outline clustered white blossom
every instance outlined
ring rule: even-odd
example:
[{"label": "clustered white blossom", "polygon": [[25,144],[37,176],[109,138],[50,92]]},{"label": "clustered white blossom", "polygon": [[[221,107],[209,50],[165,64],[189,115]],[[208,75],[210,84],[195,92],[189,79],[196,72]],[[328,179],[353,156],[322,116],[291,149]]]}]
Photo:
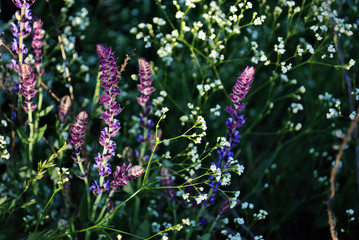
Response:
[{"label": "clustered white blossom", "polygon": [[333,97],[332,94],[330,94],[327,92],[326,91],[324,95],[321,94],[318,96],[319,100],[324,101],[330,106],[328,107],[330,107],[326,116],[328,119],[335,118],[341,116],[341,101],[338,99]]},{"label": "clustered white blossom", "polygon": [[254,212],[253,217],[258,220],[262,220],[265,219],[268,214],[268,212],[262,209],[261,210],[260,208],[259,213],[255,213]]},{"label": "clustered white blossom", "polygon": [[[0,160],[7,159],[11,158],[10,157],[10,154],[7,149],[6,146],[10,144],[10,139],[11,138],[0,135]],[[7,127],[7,123],[6,120],[1,120],[0,125],[0,126]]]}]

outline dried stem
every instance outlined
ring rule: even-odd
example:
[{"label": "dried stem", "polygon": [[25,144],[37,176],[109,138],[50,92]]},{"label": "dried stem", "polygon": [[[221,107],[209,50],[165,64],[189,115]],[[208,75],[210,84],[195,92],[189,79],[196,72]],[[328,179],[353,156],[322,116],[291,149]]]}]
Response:
[{"label": "dried stem", "polygon": [[[352,80],[349,75],[347,70],[343,68],[343,71],[345,83],[347,87],[347,91],[350,111],[353,112],[355,109],[354,103],[354,99],[352,93]],[[355,147],[356,159],[356,168],[357,180],[356,178],[357,184],[357,189],[358,199],[359,197],[359,140],[358,129],[356,126],[353,131],[353,136],[355,140],[355,144],[356,148]],[[333,40],[338,54],[337,55],[339,59],[341,65],[345,65],[344,57],[343,54],[341,46],[338,40],[338,35],[337,31],[333,30]],[[345,3],[345,0],[342,0],[337,10],[338,14],[341,12],[343,4]],[[330,19],[330,22],[333,26],[333,19]]]},{"label": "dried stem", "polygon": [[37,79],[40,83],[42,87],[44,87],[47,92],[49,92],[49,93],[56,101],[60,103],[60,99],[56,96],[57,95],[53,93],[51,89],[49,89],[45,83],[41,80],[42,79],[38,77]]},{"label": "dried stem", "polygon": [[0,39],[1,43],[0,46],[3,45],[8,51],[12,56],[15,60],[16,59],[19,58],[14,54],[10,48],[1,37]]},{"label": "dried stem", "polygon": [[60,159],[59,154],[58,156],[57,153],[55,149],[47,139],[43,136],[42,138],[45,142],[50,148],[53,154],[56,154],[57,156],[55,156],[59,159]]},{"label": "dried stem", "polygon": [[65,64],[65,79],[66,77],[69,84],[69,91],[71,100],[74,101],[74,99],[73,88],[69,70],[67,63],[68,63],[66,55],[62,38],[60,33],[61,33],[57,25],[56,20],[54,16],[53,10],[51,4],[50,5],[50,0],[46,0],[46,1],[48,4],[51,17],[53,21],[54,26],[56,30],[57,34],[58,41],[60,45],[60,48],[61,54]]},{"label": "dried stem", "polygon": [[332,207],[333,200],[335,196],[335,178],[338,171],[339,164],[340,160],[341,159],[345,148],[359,120],[359,109],[358,107],[356,116],[354,120],[352,121],[344,139],[341,145],[338,153],[336,157],[335,163],[332,169],[330,179],[330,195],[327,204],[327,209],[329,221],[331,236],[333,240],[337,240],[338,239],[337,234],[335,230],[335,217],[333,212]]}]

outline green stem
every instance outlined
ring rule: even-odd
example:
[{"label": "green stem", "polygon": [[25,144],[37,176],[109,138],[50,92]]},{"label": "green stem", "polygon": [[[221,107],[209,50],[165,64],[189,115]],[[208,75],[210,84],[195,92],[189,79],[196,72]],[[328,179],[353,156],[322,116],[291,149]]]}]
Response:
[{"label": "green stem", "polygon": [[86,174],[85,173],[82,163],[80,160],[80,156],[78,154],[77,158],[79,167],[82,175],[83,175],[86,187],[87,202],[88,216],[89,218],[90,216],[90,206],[91,202],[89,188],[88,178]]},{"label": "green stem", "polygon": [[[98,195],[97,196],[97,197],[93,206],[92,210],[91,219],[90,217],[91,221],[94,221],[96,214],[97,207],[102,197],[102,192]],[[100,178],[100,183],[102,179],[102,183],[104,178],[102,175]]]},{"label": "green stem", "polygon": [[52,195],[45,206],[40,215],[37,222],[35,229],[35,233],[36,233],[40,222],[43,215],[43,214],[49,205],[52,201],[56,193],[60,191],[60,189],[56,188]]},{"label": "green stem", "polygon": [[95,91],[93,97],[91,108],[91,114],[93,111],[94,105],[98,103],[99,99],[100,87],[101,84],[100,77],[102,73],[103,72],[98,72],[96,80],[96,84]]},{"label": "green stem", "polygon": [[31,103],[27,103],[28,112],[28,124],[30,129],[29,144],[29,160],[31,165],[33,161],[33,148],[34,138],[33,140],[34,134],[34,127],[33,120],[32,116]]},{"label": "green stem", "polygon": [[[97,222],[99,222],[101,218],[103,218],[104,213],[107,207],[107,204],[103,204],[105,205],[103,206],[99,216],[96,221]],[[114,190],[111,190],[109,195],[109,199],[113,196],[114,192]]]}]

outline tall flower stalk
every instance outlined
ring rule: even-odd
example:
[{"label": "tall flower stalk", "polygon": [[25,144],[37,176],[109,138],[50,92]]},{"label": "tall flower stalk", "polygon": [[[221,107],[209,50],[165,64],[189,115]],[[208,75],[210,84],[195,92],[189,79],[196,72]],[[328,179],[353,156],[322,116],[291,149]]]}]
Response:
[{"label": "tall flower stalk", "polygon": [[12,62],[15,69],[22,65],[23,61],[23,57],[28,51],[26,47],[23,42],[26,37],[31,33],[31,26],[30,21],[32,20],[32,16],[31,12],[30,7],[36,0],[12,0],[16,7],[20,9],[16,11],[15,15],[17,20],[17,24],[13,23],[11,23],[12,27],[12,32],[14,37],[12,47],[13,51],[16,51],[19,57],[17,63],[15,59]]},{"label": "tall flower stalk", "polygon": [[[84,162],[84,158],[81,157],[82,147],[84,142],[83,138],[84,138],[88,123],[88,115],[84,110],[77,115],[74,124],[71,125],[70,136],[71,134],[71,139],[69,139],[69,144],[72,145],[73,149],[73,154],[72,158],[79,166],[81,173],[86,185],[86,190],[88,206],[90,204],[90,200],[89,185],[87,174],[84,169],[82,162]],[[88,208],[88,214],[90,213],[89,210],[91,208]]]},{"label": "tall flower stalk", "polygon": [[36,82],[34,79],[35,76],[32,69],[30,65],[26,63],[22,64],[20,70],[21,82],[20,86],[21,92],[25,100],[25,104],[23,104],[23,108],[28,115],[28,122],[30,130],[29,141],[29,156],[30,164],[32,161],[32,157],[34,137],[34,126],[32,112],[36,109],[37,105],[33,105],[33,99],[35,95],[38,91],[34,89],[36,84]]},{"label": "tall flower stalk", "polygon": [[140,124],[142,128],[143,126],[144,131],[143,135],[140,135],[137,140],[143,144],[141,149],[140,156],[141,163],[143,158],[147,143],[151,139],[150,128],[154,126],[154,122],[148,118],[151,111],[152,103],[150,100],[150,96],[156,89],[152,86],[151,86],[153,79],[151,70],[149,64],[146,59],[142,58],[138,58],[139,74],[139,78],[140,84],[137,85],[138,89],[142,95],[137,98],[138,103],[143,107],[140,118]]},{"label": "tall flower stalk", "polygon": [[[102,153],[99,152],[95,158],[95,162],[94,167],[98,170],[100,177],[99,182],[94,181],[90,189],[97,197],[93,206],[91,217],[91,220],[95,220],[96,210],[104,192],[111,190],[108,195],[108,199],[112,198],[113,193],[120,191],[120,187],[128,184],[129,180],[136,178],[142,174],[144,170],[141,166],[135,166],[123,164],[123,167],[118,166],[113,174],[113,181],[106,179],[111,173],[112,175],[111,165],[109,161],[111,157],[115,155],[116,143],[111,138],[116,136],[120,128],[120,122],[115,118],[122,110],[121,106],[117,103],[116,98],[120,93],[120,89],[117,85],[119,80],[118,69],[116,65],[115,52],[112,51],[111,48],[107,48],[101,44],[97,44],[97,53],[99,58],[100,72],[101,85],[103,89],[103,94],[100,99],[100,104],[102,103],[106,110],[101,114],[101,118],[106,122],[107,126],[102,130],[99,142],[103,149]],[[106,206],[105,204],[99,216],[99,220],[103,216]]]},{"label": "tall flower stalk", "polygon": [[[226,185],[230,183],[231,177],[229,170],[231,170],[236,163],[236,170],[239,175],[243,172],[244,168],[242,165],[238,164],[238,161],[233,159],[234,155],[233,148],[239,144],[240,134],[238,129],[243,126],[245,122],[244,117],[241,113],[246,104],[242,102],[249,90],[251,84],[253,80],[253,76],[255,71],[254,67],[248,67],[248,65],[239,77],[238,77],[235,85],[232,90],[234,91],[229,96],[233,104],[224,110],[232,116],[227,119],[226,124],[228,131],[228,138],[221,138],[221,146],[218,151],[219,159],[216,163],[212,163],[211,169],[214,174],[210,176],[211,186],[216,194],[218,187],[222,185]],[[214,201],[214,194],[210,197],[210,202],[213,203]]]},{"label": "tall flower stalk", "polygon": [[122,109],[116,100],[116,96],[120,94],[120,88],[117,86],[119,79],[117,72],[118,68],[116,65],[115,52],[101,44],[96,45],[96,51],[99,58],[100,70],[99,68],[101,84],[104,91],[102,97],[101,95],[100,103],[104,104],[105,110],[101,115],[101,118],[106,122],[107,126],[102,130],[99,142],[103,147],[102,153],[99,152],[95,160],[94,167],[99,171],[100,179],[98,184],[96,180],[90,188],[90,191],[94,192],[97,196],[92,212],[91,219],[93,220],[95,216],[97,206],[102,197],[102,193],[110,189],[110,181],[104,179],[112,173],[111,167],[109,160],[115,153],[116,143],[110,137],[115,137],[120,129],[120,122],[115,118],[122,110]]},{"label": "tall flower stalk", "polygon": [[[36,0],[12,0],[16,7],[20,9],[16,11],[15,15],[17,20],[17,24],[11,22],[12,28],[12,32],[14,37],[12,46],[12,50],[16,52],[18,56],[18,59],[12,59],[11,62],[12,68],[18,72],[20,77],[20,91],[22,95],[25,99],[25,104],[21,105],[28,114],[28,123],[30,131],[29,137],[28,150],[29,160],[32,164],[33,149],[34,139],[34,125],[32,113],[35,109],[37,105],[32,105],[34,96],[38,91],[34,89],[37,81],[34,81],[34,74],[31,66],[24,61],[24,56],[28,51],[28,50],[24,43],[24,39],[31,33],[31,24],[32,16],[31,12],[30,7]],[[21,104],[22,100],[20,94],[19,99],[19,107]]]}]

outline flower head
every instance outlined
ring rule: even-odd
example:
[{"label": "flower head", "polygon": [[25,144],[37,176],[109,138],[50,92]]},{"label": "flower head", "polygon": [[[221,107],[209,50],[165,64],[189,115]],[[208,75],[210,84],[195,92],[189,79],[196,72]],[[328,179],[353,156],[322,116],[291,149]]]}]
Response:
[{"label": "flower head", "polygon": [[230,94],[230,98],[233,102],[233,106],[229,106],[224,110],[226,111],[233,116],[240,112],[245,106],[246,104],[241,102],[241,100],[245,97],[248,92],[250,88],[250,86],[253,80],[253,76],[255,71],[254,67],[249,67],[247,66],[246,68],[238,78],[236,83],[234,87],[233,88],[233,93]]},{"label": "flower head", "polygon": [[144,108],[145,108],[145,114],[148,115],[149,111],[149,109],[148,109],[151,105],[152,104],[148,101],[150,97],[150,96],[155,90],[155,88],[151,86],[153,80],[152,75],[152,73],[149,64],[146,59],[142,58],[138,58],[139,72],[139,76],[140,84],[136,85],[141,93],[141,96],[137,98],[138,103]]},{"label": "flower head", "polygon": [[34,89],[36,84],[36,81],[34,81],[34,74],[32,69],[30,65],[28,64],[22,64],[20,68],[21,78],[22,81],[20,87],[21,85],[21,92],[25,99],[25,103],[28,103],[24,105],[23,106],[24,110],[28,113],[28,104],[30,104],[31,108],[31,112],[32,111],[36,109],[36,105],[31,105],[33,103],[33,99],[35,95],[38,91]]},{"label": "flower head", "polygon": [[67,95],[66,95],[62,97],[60,101],[60,105],[58,107],[58,116],[61,124],[62,124],[66,123],[71,106],[72,103],[70,97]]},{"label": "flower head", "polygon": [[113,174],[114,179],[111,183],[111,188],[115,191],[120,191],[120,187],[123,186],[127,185],[130,180],[139,177],[144,172],[144,168],[138,165],[134,166],[133,167],[130,163],[127,167],[126,164],[123,164],[123,167],[117,166],[116,170]]},{"label": "flower head", "polygon": [[83,141],[83,137],[84,137],[88,122],[88,115],[85,111],[81,111],[77,116],[75,120],[75,123],[71,125],[70,136],[71,134],[72,139],[69,139],[69,143],[73,146],[73,154],[77,157],[73,157],[74,162],[82,161],[84,160],[80,158],[80,154],[82,150]]},{"label": "flower head", "polygon": [[[43,24],[41,20],[39,19],[38,19],[33,22],[33,33],[34,31],[33,39],[31,44],[33,48],[34,57],[35,61],[35,65],[38,70],[39,70],[41,65],[42,65],[42,58],[44,54],[43,55],[42,47],[44,46],[45,42],[40,40],[44,39],[43,38],[44,36],[43,27],[42,29]],[[37,73],[40,75],[44,74],[43,73],[43,71]]]}]

